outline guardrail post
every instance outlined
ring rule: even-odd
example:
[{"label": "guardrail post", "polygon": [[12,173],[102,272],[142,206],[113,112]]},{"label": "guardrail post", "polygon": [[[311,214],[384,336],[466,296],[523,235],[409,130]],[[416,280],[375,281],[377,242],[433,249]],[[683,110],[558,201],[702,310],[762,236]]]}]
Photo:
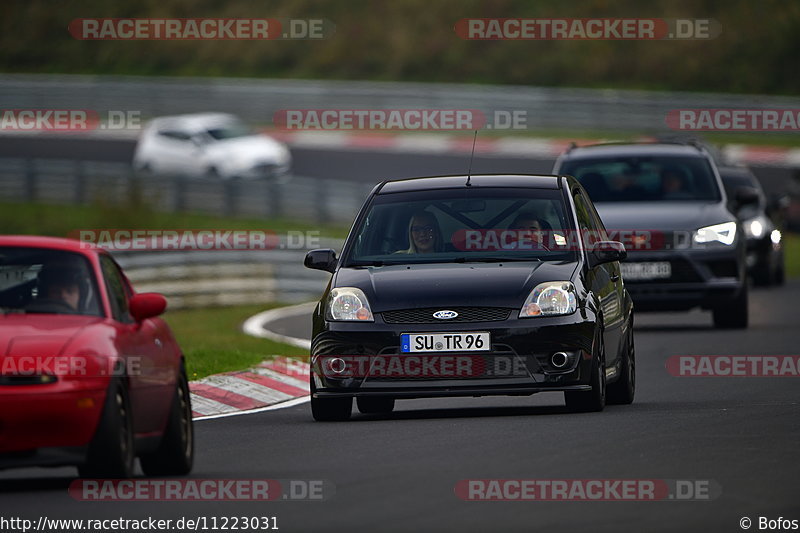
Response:
[{"label": "guardrail post", "polygon": [[86,174],[85,163],[83,160],[77,159],[75,162],[75,168],[74,172],[75,184],[74,188],[75,192],[74,201],[76,205],[83,205],[86,200]]},{"label": "guardrail post", "polygon": [[235,216],[238,209],[239,180],[235,178],[231,178],[223,181],[223,214],[230,216]]},{"label": "guardrail post", "polygon": [[283,208],[282,202],[281,185],[275,180],[273,179],[269,181],[267,189],[269,211],[268,215],[272,217],[278,217],[282,214]]},{"label": "guardrail post", "polygon": [[330,215],[328,207],[329,195],[329,185],[326,179],[322,178],[317,178],[315,181],[315,196],[314,198],[315,202],[316,220],[320,223],[327,223],[330,219]]},{"label": "guardrail post", "polygon": [[26,159],[25,172],[26,179],[25,188],[26,200],[29,202],[35,202],[37,195],[37,175],[36,171],[35,160],[31,158],[32,159]]},{"label": "guardrail post", "polygon": [[175,176],[172,180],[173,202],[173,210],[176,212],[185,212],[186,192],[186,181],[184,177],[180,176]]}]

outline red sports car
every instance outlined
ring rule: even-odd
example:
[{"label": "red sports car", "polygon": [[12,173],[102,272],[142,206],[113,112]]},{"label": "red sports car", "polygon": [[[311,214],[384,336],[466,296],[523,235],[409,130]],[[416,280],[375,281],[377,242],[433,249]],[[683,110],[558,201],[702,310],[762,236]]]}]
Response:
[{"label": "red sports car", "polygon": [[158,317],[166,308],[166,299],[157,293],[136,294],[120,267],[108,252],[74,240],[21,236],[0,236],[0,469],[23,466],[50,466],[77,465],[82,477],[131,477],[137,456],[146,475],[182,475],[191,472],[194,450],[189,390],[182,354],[167,324]]}]

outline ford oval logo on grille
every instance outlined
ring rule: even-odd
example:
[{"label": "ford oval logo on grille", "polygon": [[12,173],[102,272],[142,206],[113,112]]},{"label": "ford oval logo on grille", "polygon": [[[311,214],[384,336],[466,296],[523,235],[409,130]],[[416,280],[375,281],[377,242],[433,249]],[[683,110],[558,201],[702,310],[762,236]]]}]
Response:
[{"label": "ford oval logo on grille", "polygon": [[459,314],[457,312],[450,310],[442,310],[433,313],[433,318],[440,319],[444,320],[456,318]]}]

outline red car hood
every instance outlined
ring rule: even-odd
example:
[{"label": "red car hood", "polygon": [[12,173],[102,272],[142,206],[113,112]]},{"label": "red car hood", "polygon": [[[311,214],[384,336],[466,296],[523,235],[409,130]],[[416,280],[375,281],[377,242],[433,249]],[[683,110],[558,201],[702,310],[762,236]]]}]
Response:
[{"label": "red car hood", "polygon": [[61,355],[69,341],[84,331],[87,327],[103,322],[104,318],[93,316],[59,315],[45,314],[8,314],[0,316],[0,358],[26,356],[52,356]]}]

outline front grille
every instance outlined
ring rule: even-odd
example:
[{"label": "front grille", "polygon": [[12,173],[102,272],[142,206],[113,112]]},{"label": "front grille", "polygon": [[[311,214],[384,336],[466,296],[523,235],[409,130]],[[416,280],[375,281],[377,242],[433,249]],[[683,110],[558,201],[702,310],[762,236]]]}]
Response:
[{"label": "front grille", "polygon": [[[424,324],[439,323],[443,324],[452,323],[475,322],[487,322],[502,321],[508,319],[511,310],[506,308],[478,307],[442,307],[438,308],[431,308],[398,310],[383,312],[382,315],[384,322],[392,324]],[[458,316],[451,319],[437,319],[433,317],[433,313],[442,310],[448,310],[457,312]]]},{"label": "front grille", "polygon": [[738,277],[738,266],[736,260],[716,260],[707,262],[709,267],[715,277]]}]

